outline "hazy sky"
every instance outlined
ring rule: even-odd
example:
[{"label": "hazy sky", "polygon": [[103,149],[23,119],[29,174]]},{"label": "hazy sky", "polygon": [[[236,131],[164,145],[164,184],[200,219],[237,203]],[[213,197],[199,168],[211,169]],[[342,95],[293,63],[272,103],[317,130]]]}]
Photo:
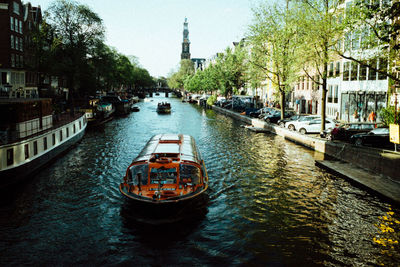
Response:
[{"label": "hazy sky", "polygon": [[[180,60],[181,46],[183,35],[183,23],[186,16],[188,21],[191,58],[209,58],[217,52],[221,52],[234,41],[238,41],[244,36],[248,26],[251,22],[252,14],[251,9],[257,1],[253,0],[112,0],[81,0],[80,3],[87,5],[102,18],[106,29],[106,44],[115,47],[121,54],[137,56],[141,65],[149,71],[152,76],[167,76],[171,70],[176,70]],[[29,0],[35,6],[40,5],[43,13],[53,0]]]}]

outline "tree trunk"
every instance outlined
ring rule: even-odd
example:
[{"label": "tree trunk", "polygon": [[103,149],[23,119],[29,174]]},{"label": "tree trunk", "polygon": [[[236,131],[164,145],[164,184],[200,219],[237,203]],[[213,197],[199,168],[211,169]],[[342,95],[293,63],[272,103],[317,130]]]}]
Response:
[{"label": "tree trunk", "polygon": [[280,93],[280,99],[281,113],[281,117],[282,121],[284,119],[285,109],[285,90],[281,90]]}]

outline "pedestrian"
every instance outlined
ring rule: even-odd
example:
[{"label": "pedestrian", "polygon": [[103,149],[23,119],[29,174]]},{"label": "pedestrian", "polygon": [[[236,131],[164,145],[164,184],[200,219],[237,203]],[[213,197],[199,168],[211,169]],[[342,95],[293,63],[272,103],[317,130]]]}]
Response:
[{"label": "pedestrian", "polygon": [[368,117],[368,121],[371,122],[376,122],[376,114],[373,110],[369,115]]}]

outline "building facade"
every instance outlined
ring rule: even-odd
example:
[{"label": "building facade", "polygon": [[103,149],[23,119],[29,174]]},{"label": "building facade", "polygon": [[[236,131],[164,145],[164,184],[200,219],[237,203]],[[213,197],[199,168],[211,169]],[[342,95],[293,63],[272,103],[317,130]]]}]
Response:
[{"label": "building facade", "polygon": [[30,3],[24,5],[22,1],[18,0],[0,0],[0,24],[1,28],[0,35],[0,97],[34,97],[38,95],[38,73],[33,68],[27,71],[27,66],[32,65],[33,57],[33,52],[29,49],[31,41],[31,33],[33,29],[38,27],[42,19],[41,11],[40,7],[32,7]]}]

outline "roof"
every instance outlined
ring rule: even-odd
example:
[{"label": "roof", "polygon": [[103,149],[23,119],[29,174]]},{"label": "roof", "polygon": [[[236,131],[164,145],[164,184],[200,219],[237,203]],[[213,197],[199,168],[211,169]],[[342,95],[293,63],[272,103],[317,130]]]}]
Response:
[{"label": "roof", "polygon": [[160,134],[152,137],[147,143],[139,154],[134,161],[148,161],[152,157],[156,155],[162,157],[166,157],[177,158],[181,161],[190,161],[200,163],[201,157],[199,152],[196,146],[195,141],[193,137],[189,135],[177,134]]}]

